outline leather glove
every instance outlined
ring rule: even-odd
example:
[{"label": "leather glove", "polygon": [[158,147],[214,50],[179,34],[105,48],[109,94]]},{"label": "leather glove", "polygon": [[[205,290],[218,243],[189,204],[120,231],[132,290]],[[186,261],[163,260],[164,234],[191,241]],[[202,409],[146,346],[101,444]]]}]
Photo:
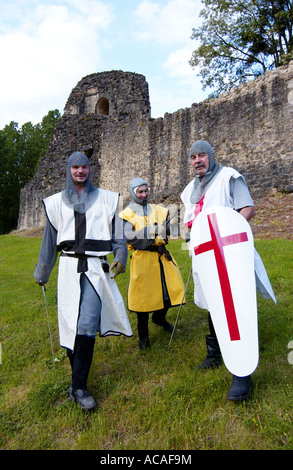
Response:
[{"label": "leather glove", "polygon": [[116,261],[113,261],[110,266],[110,271],[112,271],[116,266],[116,271],[112,273],[111,278],[113,279],[117,276],[124,271],[124,266],[120,263]]},{"label": "leather glove", "polygon": [[148,223],[146,227],[147,229],[147,238],[150,239],[154,239],[156,237],[157,233],[158,227],[157,225],[153,226],[150,226]]},{"label": "leather glove", "polygon": [[187,231],[185,235],[185,240],[187,244],[190,240],[190,231]]},{"label": "leather glove", "polygon": [[163,238],[166,238],[166,225],[164,224],[162,225],[158,225],[157,228],[157,235]]}]

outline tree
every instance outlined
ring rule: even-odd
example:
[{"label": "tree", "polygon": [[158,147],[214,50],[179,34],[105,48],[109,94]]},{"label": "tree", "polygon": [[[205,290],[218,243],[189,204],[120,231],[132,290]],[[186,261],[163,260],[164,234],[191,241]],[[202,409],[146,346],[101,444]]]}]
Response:
[{"label": "tree", "polygon": [[49,143],[52,137],[53,131],[60,117],[59,110],[49,111],[40,124],[33,126],[31,122],[27,122],[19,130],[17,122],[12,121],[0,131],[0,159],[1,163],[0,182],[0,234],[7,233],[16,227],[18,218],[20,190],[34,175],[41,159],[45,154]]},{"label": "tree", "polygon": [[204,90],[209,87],[215,89],[214,96],[220,93],[265,73],[267,71],[286,64],[293,59],[293,2],[288,0],[235,0],[231,1],[225,0],[201,0],[205,7],[199,15],[204,19],[202,26],[193,30],[191,38],[199,41],[200,45],[193,53],[190,62],[191,67],[200,66],[200,74]]}]

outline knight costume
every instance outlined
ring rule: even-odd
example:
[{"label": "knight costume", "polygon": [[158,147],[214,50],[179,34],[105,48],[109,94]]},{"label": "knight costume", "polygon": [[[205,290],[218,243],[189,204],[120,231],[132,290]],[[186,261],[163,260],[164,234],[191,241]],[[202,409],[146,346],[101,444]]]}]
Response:
[{"label": "knight costume", "polygon": [[166,321],[166,315],[169,308],[180,305],[184,295],[184,286],[179,268],[172,254],[166,249],[169,226],[168,221],[168,210],[160,206],[143,201],[136,196],[136,190],[142,186],[148,186],[147,182],[141,178],[134,178],[129,185],[131,200],[128,207],[119,214],[124,221],[124,231],[126,238],[128,250],[132,252],[130,268],[130,280],[128,292],[128,310],[137,313],[138,323],[139,344],[140,350],[149,347],[148,328],[149,313],[153,311],[152,322],[162,326],[167,331],[172,332],[172,326]]},{"label": "knight costume", "polygon": [[[210,144],[206,141],[199,140],[194,143],[190,149],[189,156],[203,154],[208,154],[209,158],[209,166],[208,171],[205,175],[200,177],[196,175],[195,179],[188,184],[180,196],[185,206],[184,223],[190,229],[199,214],[205,209],[220,206],[228,207],[239,211],[245,207],[254,206],[253,202],[246,183],[244,177],[233,168],[225,167],[221,167],[214,159],[214,152]],[[208,354],[206,358],[198,368],[202,369],[218,367],[222,361],[221,353],[213,323],[209,313],[209,322],[210,334],[206,336],[206,342]],[[263,297],[271,298],[276,302],[275,296],[260,256],[254,248],[254,263],[256,287]],[[242,400],[248,397],[252,389],[252,384],[250,376],[244,377],[233,376],[232,386],[227,395],[227,399],[232,400]],[[208,309],[207,302],[201,286],[200,278],[198,274],[196,257],[192,255],[192,267],[194,283],[194,301],[200,308]]]},{"label": "knight costume", "polygon": [[[46,284],[57,259],[58,252],[60,252],[58,272],[58,319],[60,346],[66,347],[72,368],[72,385],[70,393],[76,392],[74,397],[77,401],[81,390],[86,390],[87,377],[91,363],[96,333],[98,330],[101,336],[120,335],[133,336],[123,301],[115,280],[111,275],[107,255],[114,252],[114,260],[126,267],[127,257],[127,248],[122,228],[119,234],[118,200],[119,194],[91,186],[90,174],[80,195],[75,188],[71,174],[71,167],[81,165],[90,166],[86,156],[80,152],[74,152],[68,159],[66,174],[66,190],[43,199],[47,220],[38,261],[34,274],[35,280],[39,283]],[[85,399],[82,407],[88,408]]]}]

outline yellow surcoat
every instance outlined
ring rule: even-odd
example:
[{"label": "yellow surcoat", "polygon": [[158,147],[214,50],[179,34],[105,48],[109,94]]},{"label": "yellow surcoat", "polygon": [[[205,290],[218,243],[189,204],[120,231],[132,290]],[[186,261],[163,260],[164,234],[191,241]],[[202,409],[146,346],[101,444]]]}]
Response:
[{"label": "yellow surcoat", "polygon": [[[184,286],[179,268],[174,258],[169,252],[163,253],[147,250],[139,250],[128,244],[128,249],[133,251],[130,267],[130,279],[128,291],[128,310],[136,312],[152,312],[164,308],[163,279],[165,280],[165,284],[171,306],[176,306],[181,304],[184,293]],[[149,204],[150,210],[148,216],[138,215],[129,207],[120,213],[120,217],[129,222],[133,225],[135,231],[141,230],[148,224],[153,227],[155,224],[162,225],[167,218],[168,213],[167,209],[157,205]],[[156,236],[154,244],[150,247],[163,246],[167,243],[163,238]]]}]

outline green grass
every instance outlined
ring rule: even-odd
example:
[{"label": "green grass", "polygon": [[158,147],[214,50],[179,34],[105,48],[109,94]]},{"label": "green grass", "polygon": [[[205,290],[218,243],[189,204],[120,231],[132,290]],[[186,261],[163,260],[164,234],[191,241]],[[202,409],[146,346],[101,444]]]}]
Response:
[{"label": "green grass", "polygon": [[[225,398],[231,383],[231,375],[224,366],[214,371],[196,372],[193,367],[205,357],[205,336],[208,330],[206,312],[197,308],[193,302],[193,284],[191,280],[187,293],[187,304],[183,307],[170,350],[168,346],[170,335],[150,322],[151,349],[143,353],[139,352],[135,314],[128,313],[134,334],[132,338],[119,337],[97,338],[93,362],[89,379],[89,388],[98,403],[96,412],[83,412],[73,403],[68,400],[67,391],[70,381],[70,368],[65,352],[59,347],[56,311],[56,289],[57,267],[53,271],[47,287],[47,299],[57,370],[57,386],[55,380],[42,289],[34,282],[33,273],[41,242],[39,238],[23,238],[15,236],[0,236],[1,347],[2,351],[0,367],[2,384],[0,407],[0,448],[7,450],[56,450],[172,450],[293,449],[292,426],[292,376],[293,366],[288,359],[289,352],[288,345],[293,338],[292,324],[293,268],[293,241],[279,240],[257,240],[256,245],[269,274],[278,302],[277,306],[270,300],[258,299],[260,351],[259,365],[253,376],[255,387],[252,399],[242,403],[230,403]],[[169,246],[180,266],[185,283],[191,266],[188,253],[181,250],[181,241],[171,241]],[[126,273],[116,279],[126,301],[129,272],[129,264]],[[174,323],[179,308],[169,310],[168,318]]]}]

